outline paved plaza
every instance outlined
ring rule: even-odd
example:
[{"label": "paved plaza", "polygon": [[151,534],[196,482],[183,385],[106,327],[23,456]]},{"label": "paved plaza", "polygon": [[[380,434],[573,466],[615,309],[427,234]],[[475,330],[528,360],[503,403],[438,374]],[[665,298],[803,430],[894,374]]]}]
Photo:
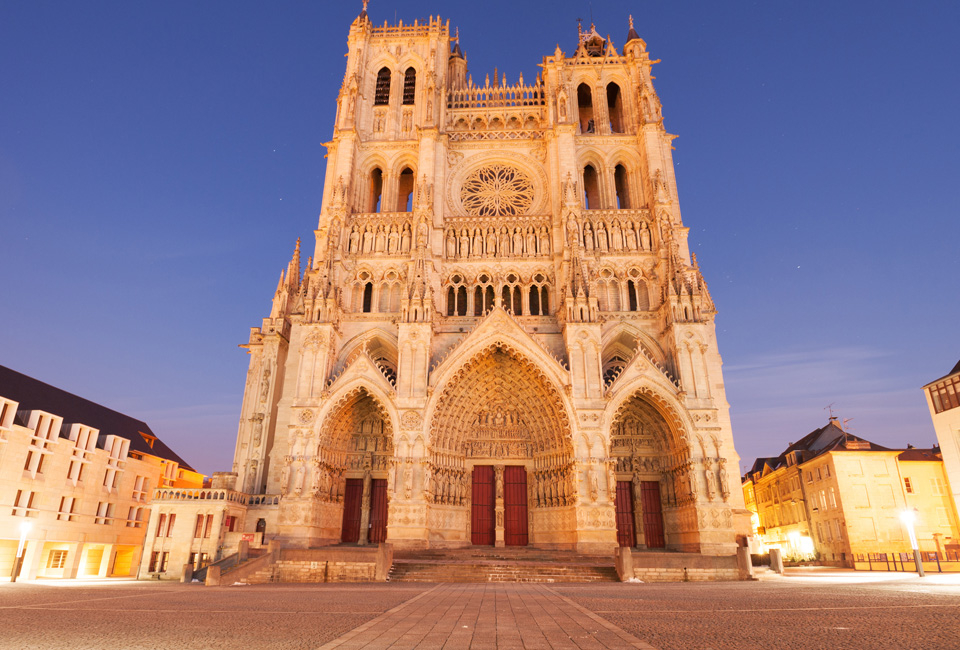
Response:
[{"label": "paved plaza", "polygon": [[743,583],[618,584],[362,584],[268,585],[209,587],[172,583],[51,581],[0,585],[0,645],[1,649],[104,648],[302,649],[337,648],[504,648],[627,648],[745,650],[756,648],[905,649],[960,648],[960,575],[932,575],[922,580],[909,574],[865,573],[795,570],[780,580]]}]

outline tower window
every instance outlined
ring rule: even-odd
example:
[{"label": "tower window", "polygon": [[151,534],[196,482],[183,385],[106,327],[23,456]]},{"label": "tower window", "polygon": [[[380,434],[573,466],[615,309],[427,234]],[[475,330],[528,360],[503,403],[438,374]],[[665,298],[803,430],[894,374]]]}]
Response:
[{"label": "tower window", "polygon": [[397,211],[411,212],[414,186],[414,172],[409,168],[404,168],[400,175],[398,186],[398,190]]},{"label": "tower window", "polygon": [[381,212],[382,206],[383,172],[378,168],[374,168],[371,173],[370,180],[370,197],[368,203],[368,212],[374,213]]},{"label": "tower window", "polygon": [[584,197],[584,205],[586,209],[600,209],[599,182],[599,178],[596,170],[592,165],[588,165],[584,168],[583,175]]},{"label": "tower window", "polygon": [[619,86],[615,83],[609,83],[606,91],[611,133],[620,133],[624,132],[623,125],[623,121],[622,98]]},{"label": "tower window", "polygon": [[374,105],[385,105],[389,104],[390,94],[391,72],[386,66],[378,72],[376,85]]},{"label": "tower window", "polygon": [[403,96],[402,105],[413,105],[415,101],[416,79],[416,71],[412,66],[406,70],[404,78]]},{"label": "tower window", "polygon": [[627,178],[627,172],[624,166],[618,164],[615,169],[615,183],[618,208],[622,210],[631,208]]},{"label": "tower window", "polygon": [[577,93],[578,103],[578,111],[581,133],[595,133],[595,127],[592,94],[590,87],[585,83],[581,83],[578,87]]}]

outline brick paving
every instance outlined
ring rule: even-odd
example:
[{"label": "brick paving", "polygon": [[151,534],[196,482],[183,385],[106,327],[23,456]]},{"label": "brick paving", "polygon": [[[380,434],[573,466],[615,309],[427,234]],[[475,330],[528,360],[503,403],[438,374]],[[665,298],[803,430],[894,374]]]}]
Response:
[{"label": "brick paving", "polygon": [[389,649],[417,648],[431,650],[445,648],[495,649],[502,650],[635,648],[649,650],[653,648],[567,598],[541,584],[447,584],[439,585],[322,647],[322,650]]}]

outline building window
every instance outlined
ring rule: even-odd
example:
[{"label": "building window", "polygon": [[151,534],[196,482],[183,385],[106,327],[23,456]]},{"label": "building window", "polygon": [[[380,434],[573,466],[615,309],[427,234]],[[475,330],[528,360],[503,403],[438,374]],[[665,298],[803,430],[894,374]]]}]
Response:
[{"label": "building window", "polygon": [[413,207],[414,185],[414,173],[409,167],[405,167],[400,174],[398,185],[398,194],[396,207],[396,211],[401,212],[411,212]]},{"label": "building window", "polygon": [[935,414],[960,406],[960,376],[956,376],[949,379],[937,383],[930,387],[929,392],[934,405]]},{"label": "building window", "polygon": [[362,309],[363,313],[370,313],[372,309],[372,298],[373,284],[370,282],[366,282],[363,287],[363,298]]},{"label": "building window", "polygon": [[385,105],[389,104],[390,95],[391,73],[388,67],[382,67],[378,73],[375,92],[375,105]]},{"label": "building window", "polygon": [[166,533],[166,537],[172,537],[172,533],[173,531],[176,518],[176,514],[170,514],[169,516],[167,528]]},{"label": "building window", "polygon": [[903,477],[905,492],[909,494],[914,494],[914,489],[912,483],[911,478],[907,477]]},{"label": "building window", "polygon": [[403,96],[402,105],[413,105],[415,101],[416,77],[416,71],[412,66],[406,70],[404,78]]},{"label": "building window", "polygon": [[204,516],[201,514],[196,515],[196,521],[194,535],[194,539],[199,539],[202,535],[203,524],[203,520]]},{"label": "building window", "polygon": [[58,511],[57,519],[64,521],[73,521],[74,519],[73,515],[75,506],[75,497],[69,497],[63,496],[61,500]]},{"label": "building window", "polygon": [[627,172],[625,168],[622,164],[617,164],[614,175],[617,203],[617,208],[623,210],[631,208],[631,203],[629,195],[629,189],[628,185]]},{"label": "building window", "polygon": [[18,490],[14,502],[14,506],[12,510],[12,516],[36,517],[38,513],[33,507],[35,493],[31,491]]},{"label": "building window", "polygon": [[932,491],[933,495],[941,496],[945,493],[944,490],[944,485],[942,479],[938,478],[930,478]]},{"label": "building window", "polygon": [[52,550],[48,556],[47,567],[49,569],[64,569],[67,555],[67,550]]},{"label": "building window", "polygon": [[[585,209],[600,209],[600,204],[599,177],[595,168],[591,165],[585,165],[583,173],[584,205]],[[588,245],[589,250],[593,248],[593,245]]]},{"label": "building window", "polygon": [[204,538],[210,538],[211,530],[213,526],[213,515],[211,514],[206,515],[204,530],[203,535]]},{"label": "building window", "polygon": [[837,504],[836,495],[834,487],[829,487],[829,502],[831,508],[836,508]]},{"label": "building window", "polygon": [[94,523],[102,525],[109,525],[113,523],[113,516],[114,504],[107,502],[99,502]]},{"label": "building window", "polygon": [[164,532],[165,528],[166,518],[166,514],[161,513],[159,516],[157,528],[155,534],[156,538],[163,537]]}]

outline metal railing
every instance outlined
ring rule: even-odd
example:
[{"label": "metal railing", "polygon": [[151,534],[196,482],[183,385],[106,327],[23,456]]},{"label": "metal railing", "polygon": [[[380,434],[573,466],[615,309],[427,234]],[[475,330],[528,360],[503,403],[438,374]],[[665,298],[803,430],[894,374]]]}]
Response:
[{"label": "metal railing", "polygon": [[[918,568],[913,552],[874,553],[860,554],[855,555],[854,568],[858,570],[917,572]],[[940,552],[920,552],[920,561],[926,571],[942,572],[947,571],[960,571],[960,552],[952,551]]]}]

